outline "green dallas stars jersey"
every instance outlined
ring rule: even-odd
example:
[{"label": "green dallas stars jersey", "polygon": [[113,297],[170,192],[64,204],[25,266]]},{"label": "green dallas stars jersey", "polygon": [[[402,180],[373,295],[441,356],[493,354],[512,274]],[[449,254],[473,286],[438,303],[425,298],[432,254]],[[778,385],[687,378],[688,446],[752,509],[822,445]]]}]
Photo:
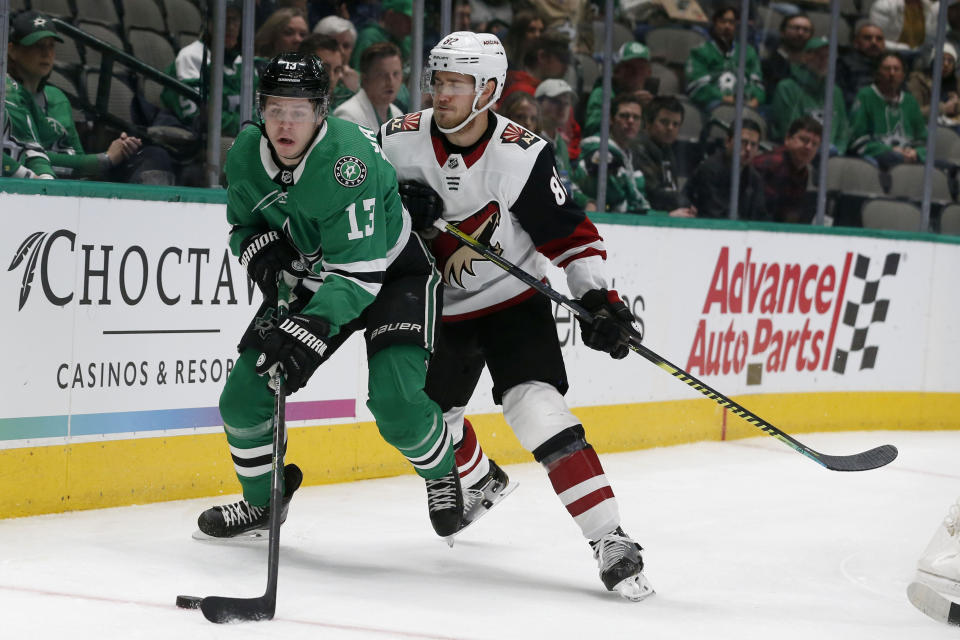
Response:
[{"label": "green dallas stars jersey", "polygon": [[304,258],[305,263],[317,278],[304,283],[317,290],[302,312],[324,318],[331,324],[331,336],[336,334],[343,325],[359,316],[374,300],[380,289],[386,270],[406,244],[410,233],[410,219],[403,209],[398,193],[395,170],[382,154],[374,133],[338,118],[328,117],[298,167],[292,171],[284,170],[275,163],[266,138],[256,126],[249,126],[240,133],[228,155],[226,165],[228,188],[227,218],[232,225],[230,246],[233,253],[239,256],[241,245],[250,235],[268,230],[281,230]]}]

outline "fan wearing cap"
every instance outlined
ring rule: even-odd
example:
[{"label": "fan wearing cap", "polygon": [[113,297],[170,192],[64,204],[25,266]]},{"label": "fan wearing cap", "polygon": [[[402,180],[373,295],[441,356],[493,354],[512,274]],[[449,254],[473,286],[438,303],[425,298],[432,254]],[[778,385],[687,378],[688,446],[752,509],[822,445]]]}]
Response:
[{"label": "fan wearing cap", "polygon": [[411,49],[412,13],[412,0],[382,0],[380,18],[375,22],[370,23],[359,31],[350,61],[352,67],[359,69],[363,51],[371,45],[377,42],[391,42],[401,49],[403,59],[405,63],[409,62]]},{"label": "fan wearing cap", "polygon": [[[612,92],[611,99],[621,94],[628,93],[637,96],[645,107],[655,95],[645,87],[652,72],[649,49],[643,44],[638,42],[625,42],[614,55],[614,66],[612,72]],[[603,95],[602,78],[599,78],[588,99],[583,130],[585,135],[598,134],[600,130],[603,106]]]},{"label": "fan wearing cap", "polygon": [[[783,139],[791,123],[803,115],[811,115],[822,122],[824,118],[823,109],[826,92],[826,79],[829,63],[829,44],[825,38],[816,37],[809,40],[804,48],[800,64],[791,65],[791,76],[777,84],[771,103],[770,138],[779,141]],[[832,155],[844,155],[848,144],[850,134],[848,117],[841,89],[836,84],[833,96],[832,130],[830,140]]]},{"label": "fan wearing cap", "polygon": [[[633,315],[611,285],[605,269],[606,249],[596,227],[570,197],[559,176],[551,146],[540,136],[489,110],[502,91],[507,69],[506,53],[496,35],[464,31],[445,36],[429,53],[422,82],[424,92],[433,95],[433,108],[395,118],[379,129],[384,153],[397,169],[403,199],[417,229],[431,232],[438,218],[479,239],[518,267],[538,278],[545,277],[545,258],[564,270],[570,292],[595,314],[593,323],[581,323],[583,343],[616,359],[625,357]],[[468,525],[511,490],[507,474],[485,455],[464,412],[485,367],[493,380],[493,397],[522,445],[543,465],[561,501],[593,549],[604,586],[632,600],[641,600],[654,592],[642,574],[641,548],[621,528],[618,504],[598,456],[586,439],[585,428],[564,402],[568,382],[549,299],[445,233],[433,238],[431,246],[445,281],[443,319],[425,390],[442,408],[456,447],[456,460],[468,501],[466,520]]]},{"label": "fan wearing cap", "polygon": [[[231,226],[229,247],[261,291],[265,300],[240,342],[240,355],[221,394],[219,406],[243,496],[242,501],[205,510],[198,521],[201,537],[237,537],[265,528],[269,517],[271,464],[262,458],[271,445],[274,396],[268,386],[277,367],[281,368],[287,393],[297,393],[307,385],[314,372],[355,332],[364,332],[368,363],[368,406],[384,439],[404,455],[427,484],[429,517],[436,532],[443,537],[455,533],[462,524],[463,502],[449,434],[438,406],[424,393],[424,382],[438,318],[440,279],[427,249],[412,229],[398,194],[395,171],[383,155],[372,131],[327,115],[330,96],[330,78],[320,59],[311,54],[283,53],[272,59],[262,74],[257,104],[263,123],[242,129],[227,156],[227,219]],[[300,471],[289,465],[283,510],[300,481]],[[289,313],[279,322],[275,312],[279,300],[288,305]],[[289,296],[278,281],[292,288]],[[317,391],[304,391],[313,400]]]},{"label": "fan wearing cap", "polygon": [[[36,140],[46,153],[58,177],[101,176],[105,178],[110,170],[124,163],[136,155],[142,146],[140,139],[122,134],[110,144],[105,152],[97,154],[85,153],[74,122],[70,102],[62,90],[46,83],[55,62],[55,43],[63,41],[49,17],[36,12],[21,12],[12,20],[8,56],[7,101],[29,114],[35,128]],[[110,177],[124,179],[130,176],[130,171]]]},{"label": "fan wearing cap", "polygon": [[577,205],[586,208],[590,200],[573,180],[574,171],[569,158],[567,143],[561,131],[563,127],[569,120],[576,94],[564,79],[546,79],[538,85],[534,95],[540,107],[540,134],[552,145],[557,168],[562,182]]},{"label": "fan wearing cap", "polygon": [[[734,104],[738,80],[739,44],[736,40],[737,26],[740,17],[739,8],[721,4],[717,6],[712,16],[710,32],[711,39],[692,50],[685,66],[686,92],[693,102],[702,108],[709,110],[721,103]],[[746,54],[744,95],[746,106],[756,107],[766,99],[760,62],[756,49],[748,44]]]}]

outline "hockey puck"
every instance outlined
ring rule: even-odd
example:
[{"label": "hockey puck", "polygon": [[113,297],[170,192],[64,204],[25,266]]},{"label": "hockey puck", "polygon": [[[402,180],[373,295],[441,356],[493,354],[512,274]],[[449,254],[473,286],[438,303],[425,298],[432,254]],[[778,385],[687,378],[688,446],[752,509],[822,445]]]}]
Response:
[{"label": "hockey puck", "polygon": [[177,607],[187,609],[199,609],[201,605],[202,599],[201,597],[184,595],[178,595],[176,601]]}]

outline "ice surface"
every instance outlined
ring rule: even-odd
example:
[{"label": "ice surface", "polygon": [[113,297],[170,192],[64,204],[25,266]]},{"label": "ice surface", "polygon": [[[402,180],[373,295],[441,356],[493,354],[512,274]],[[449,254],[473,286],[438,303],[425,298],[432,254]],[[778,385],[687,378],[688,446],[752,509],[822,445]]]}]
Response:
[{"label": "ice surface", "polygon": [[951,502],[960,494],[960,432],[874,432],[802,435],[799,440],[824,453],[847,454],[889,442],[900,448],[900,458],[884,469],[858,473],[829,472],[769,437],[600,456],[620,502],[624,529],[645,547],[646,573],[658,594],[642,603],[630,603],[603,589],[590,550],[535,463],[505,467],[521,487],[450,548],[432,533],[427,516],[423,481],[413,476],[300,489],[282,532],[278,614],[274,621],[217,627],[196,612],[174,607],[177,594],[251,596],[264,592],[266,544],[210,544],[190,539],[198,512],[221,499],[197,500],[0,521],[0,638],[158,638],[193,639],[408,638],[761,639],[765,640],[955,638],[958,631],[928,619],[909,604],[904,593],[916,561]]}]

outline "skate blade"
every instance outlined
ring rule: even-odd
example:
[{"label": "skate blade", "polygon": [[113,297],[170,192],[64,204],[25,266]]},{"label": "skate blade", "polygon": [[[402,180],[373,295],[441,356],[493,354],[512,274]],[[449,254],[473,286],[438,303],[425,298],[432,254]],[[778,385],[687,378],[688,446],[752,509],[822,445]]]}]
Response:
[{"label": "skate blade", "polygon": [[511,493],[519,486],[518,482],[512,481],[508,481],[507,485],[496,497],[491,503],[489,507],[483,505],[483,501],[478,501],[476,506],[470,511],[470,517],[456,533],[450,536],[444,538],[448,546],[452,548],[454,546],[455,538],[462,533]]},{"label": "skate blade", "polygon": [[198,529],[192,533],[192,538],[196,540],[205,542],[249,544],[268,540],[270,532],[266,529],[258,530],[253,530],[245,533],[230,537],[219,537],[211,536]]},{"label": "skate blade", "polygon": [[633,602],[639,602],[655,594],[655,591],[642,573],[632,576],[623,580],[614,586],[614,590],[618,592],[620,596]]}]

